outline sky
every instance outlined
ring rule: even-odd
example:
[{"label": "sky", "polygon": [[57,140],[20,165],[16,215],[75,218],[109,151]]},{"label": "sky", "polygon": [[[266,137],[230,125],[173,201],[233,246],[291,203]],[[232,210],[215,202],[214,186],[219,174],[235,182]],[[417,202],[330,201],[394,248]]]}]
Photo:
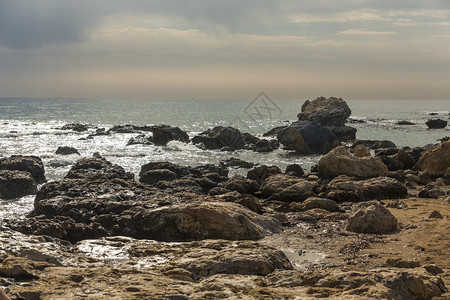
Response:
[{"label": "sky", "polygon": [[82,0],[72,1],[50,0],[0,0],[0,97],[112,98],[117,99],[250,99],[262,91],[277,99],[309,99],[321,96],[334,96],[346,99],[450,99],[450,0],[226,0]]}]

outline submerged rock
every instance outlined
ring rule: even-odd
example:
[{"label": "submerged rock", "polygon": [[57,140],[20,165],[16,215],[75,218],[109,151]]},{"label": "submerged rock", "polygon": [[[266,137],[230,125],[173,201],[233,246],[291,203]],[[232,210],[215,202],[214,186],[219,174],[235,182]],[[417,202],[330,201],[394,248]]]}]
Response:
[{"label": "submerged rock", "polygon": [[344,146],[339,146],[320,158],[318,165],[318,171],[320,175],[325,178],[333,178],[341,175],[354,176],[360,178],[368,178],[372,177],[385,176],[388,174],[388,170],[385,164],[378,158],[368,156],[360,157],[355,156],[349,153]]},{"label": "submerged rock", "polygon": [[448,122],[444,120],[440,119],[430,119],[426,121],[426,123],[427,127],[431,129],[439,129],[444,128],[446,127]]},{"label": "submerged rock", "polygon": [[189,141],[189,137],[187,133],[178,127],[175,127],[167,125],[157,125],[159,126],[154,126],[152,127],[153,137],[153,142],[156,144],[165,145],[169,142],[174,140],[179,141],[186,143],[190,142]]},{"label": "submerged rock", "polygon": [[130,145],[140,145],[138,144],[145,145],[153,145],[153,138],[154,137],[143,134],[140,134],[140,135],[130,138],[131,139],[127,142],[127,146]]},{"label": "submerged rock", "polygon": [[80,154],[76,148],[67,146],[61,146],[59,147],[58,147],[55,153],[56,154],[63,155],[67,155],[76,154],[80,155]]},{"label": "submerged rock", "polygon": [[83,132],[88,130],[89,126],[89,125],[77,123],[68,123],[70,124],[66,124],[59,129],[64,130],[71,130],[77,132]]},{"label": "submerged rock", "polygon": [[397,227],[398,221],[390,212],[390,211],[383,206],[377,201],[369,201],[355,204],[351,215],[348,220],[348,223],[346,229],[350,231],[362,233],[386,233],[394,231]]},{"label": "submerged rock", "polygon": [[294,123],[290,126],[284,129],[282,129],[278,132],[277,137],[278,141],[285,146],[286,149],[290,150],[294,150],[298,153],[303,154],[324,154],[340,144],[335,135],[316,123],[308,121],[299,121]]}]

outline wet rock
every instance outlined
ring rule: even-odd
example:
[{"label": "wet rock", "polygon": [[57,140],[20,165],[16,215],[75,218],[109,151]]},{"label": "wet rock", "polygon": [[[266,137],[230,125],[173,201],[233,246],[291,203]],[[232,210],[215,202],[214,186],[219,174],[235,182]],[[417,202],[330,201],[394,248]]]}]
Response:
[{"label": "wet rock", "polygon": [[305,174],[303,168],[298,164],[291,164],[286,167],[285,174],[287,174],[293,176],[300,177],[304,175]]},{"label": "wet rock", "polygon": [[146,145],[153,145],[153,138],[152,136],[148,136],[144,134],[140,134],[139,136],[133,137],[127,142],[127,146],[130,145],[135,145],[139,144]]},{"label": "wet rock", "polygon": [[397,148],[395,144],[393,142],[385,140],[361,140],[357,139],[359,140],[354,140],[350,142],[349,146],[352,148],[354,148],[358,145],[364,145],[370,148],[371,149],[392,148]]},{"label": "wet rock", "polygon": [[388,172],[387,168],[380,159],[372,157],[357,157],[349,153],[343,145],[332,150],[320,159],[318,165],[318,171],[320,175],[325,178],[332,178],[341,175],[355,176],[361,178],[367,178],[379,176],[386,176]]},{"label": "wet rock", "polygon": [[279,126],[277,127],[276,127],[263,134],[263,137],[268,137],[277,136],[278,132],[282,129],[284,129],[288,127],[289,126]]},{"label": "wet rock", "polygon": [[155,170],[149,170],[144,173],[140,175],[139,181],[142,183],[151,184],[155,184],[159,182],[160,181],[171,181],[179,178],[177,174],[174,172],[167,169],[157,169]]},{"label": "wet rock", "polygon": [[397,229],[398,220],[391,214],[389,210],[384,207],[377,201],[371,201],[359,203],[354,205],[351,216],[349,217],[348,222],[346,229],[350,231],[362,233],[386,233],[391,232]]},{"label": "wet rock", "polygon": [[417,163],[414,168],[432,176],[443,176],[448,168],[450,167],[450,140],[441,143],[434,147],[434,148],[427,151],[422,155]]},{"label": "wet rock", "polygon": [[251,168],[255,165],[253,163],[242,160],[237,158],[232,157],[229,159],[220,161],[220,166],[227,167],[232,167],[247,168]]},{"label": "wet rock", "polygon": [[437,129],[444,128],[446,127],[448,122],[444,120],[440,119],[430,119],[428,120],[427,120],[425,124],[426,124],[429,129]]},{"label": "wet rock", "polygon": [[153,142],[156,144],[163,145],[167,145],[167,143],[174,140],[179,141],[186,143],[190,142],[189,141],[189,137],[187,133],[178,127],[174,127],[167,125],[157,125],[159,126],[154,126],[152,127],[153,137]]},{"label": "wet rock", "polygon": [[282,173],[280,168],[276,166],[271,166],[263,165],[255,168],[251,170],[247,173],[247,178],[252,179],[258,182],[259,183],[268,177],[276,174],[280,174]]},{"label": "wet rock", "polygon": [[342,141],[354,139],[356,134],[356,129],[344,125],[351,114],[351,111],[345,101],[340,98],[331,97],[327,99],[324,97],[320,97],[312,101],[307,100],[302,106],[301,112],[297,116],[299,121],[311,121],[321,125],[334,134]]},{"label": "wet rock", "polygon": [[63,155],[67,155],[76,154],[80,155],[79,151],[76,148],[67,146],[61,146],[59,147],[58,147],[55,153],[56,154]]},{"label": "wet rock", "polygon": [[260,190],[263,197],[272,200],[289,201],[287,202],[296,201],[301,202],[307,198],[316,195],[314,191],[315,187],[315,184],[309,181],[304,179],[283,174],[280,174],[267,177],[261,184]]},{"label": "wet rock", "polygon": [[194,137],[191,141],[195,144],[200,144],[206,149],[221,149],[227,147],[233,150],[237,150],[245,148],[245,139],[242,133],[237,129],[230,127],[226,127],[218,126],[201,133],[200,135]]},{"label": "wet rock", "polygon": [[361,145],[357,145],[354,150],[354,156],[359,157],[371,157],[370,148],[364,145],[360,144]]},{"label": "wet rock", "polygon": [[233,177],[223,184],[224,188],[232,191],[236,191],[242,194],[252,194],[256,192],[258,190],[259,186],[258,182],[254,180],[245,178],[241,175],[234,175]]},{"label": "wet rock", "polygon": [[254,151],[259,152],[271,152],[277,148],[275,144],[271,141],[264,139],[262,139],[256,143],[254,147]]},{"label": "wet rock", "polygon": [[303,154],[310,154],[315,153],[320,154],[324,154],[340,144],[335,135],[331,133],[321,126],[316,123],[309,121],[299,121],[292,124],[288,127],[279,131],[277,135],[278,141],[285,146],[286,149],[290,150],[294,150],[298,153]]},{"label": "wet rock", "polygon": [[33,178],[38,184],[46,182],[44,165],[40,158],[35,156],[30,156],[14,155],[8,158],[0,159],[0,170],[10,170],[25,171],[30,173]]},{"label": "wet rock", "polygon": [[108,132],[111,133],[140,133],[143,131],[151,131],[152,129],[152,127],[146,126],[139,126],[128,124],[124,124],[126,125],[116,125],[109,129]]},{"label": "wet rock", "polygon": [[70,124],[66,124],[59,129],[64,130],[71,130],[77,132],[83,132],[88,130],[89,126],[89,125],[77,123],[68,123]]},{"label": "wet rock", "polygon": [[37,186],[35,182],[30,173],[23,171],[0,170],[0,199],[12,199],[34,194],[37,192]]},{"label": "wet rock", "polygon": [[385,199],[404,198],[408,196],[407,189],[398,180],[387,177],[380,177],[359,181],[355,181],[350,178],[344,176],[342,177],[338,177],[334,179],[328,184],[320,195],[326,198],[332,199],[332,200],[345,202],[347,201],[354,202],[358,202],[376,199],[380,200]]},{"label": "wet rock", "polygon": [[120,166],[112,163],[101,157],[95,156],[91,158],[82,158],[70,169],[65,178],[70,179],[75,179],[86,178],[92,176],[101,174],[106,175],[111,179],[116,178],[120,178],[125,180],[129,180],[134,178],[134,174],[127,172]]}]

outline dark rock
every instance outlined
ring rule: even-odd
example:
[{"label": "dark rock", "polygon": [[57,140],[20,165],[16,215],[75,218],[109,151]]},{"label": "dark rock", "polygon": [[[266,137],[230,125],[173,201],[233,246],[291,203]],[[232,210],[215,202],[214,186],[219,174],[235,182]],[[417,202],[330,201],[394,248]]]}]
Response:
[{"label": "dark rock", "polygon": [[240,175],[234,175],[233,177],[223,184],[224,188],[232,191],[236,191],[242,194],[252,194],[256,192],[258,190],[259,186],[258,182],[254,180],[250,179],[248,179]]},{"label": "dark rock", "polygon": [[422,189],[421,189],[419,193],[418,194],[419,197],[424,198],[438,199],[440,196],[444,196],[445,194],[445,192],[438,188],[434,187],[426,187]]},{"label": "dark rock", "polygon": [[402,120],[397,122],[396,121],[396,125],[415,125],[415,123],[409,121],[403,120]]},{"label": "dark rock", "polygon": [[377,156],[390,156],[395,155],[397,154],[399,149],[395,148],[379,148],[374,151],[376,157]]},{"label": "dark rock", "polygon": [[220,195],[225,194],[231,192],[231,191],[225,188],[221,187],[215,187],[211,189],[210,189],[208,193],[210,195]]},{"label": "dark rock", "polygon": [[340,212],[341,210],[335,201],[329,199],[313,197],[308,197],[304,202],[300,203],[292,203],[291,206],[291,211],[295,211],[299,212],[306,211],[312,209],[323,209],[330,212]]},{"label": "dark rock", "polygon": [[0,170],[0,199],[10,199],[19,198],[28,195],[35,194],[37,191],[37,186],[34,180],[29,172],[13,170]]},{"label": "dark rock", "polygon": [[139,126],[128,124],[124,124],[126,125],[116,125],[109,129],[108,132],[119,133],[140,133],[143,131],[152,131],[152,126]]},{"label": "dark rock", "polygon": [[165,145],[169,142],[174,140],[179,141],[186,143],[190,142],[189,141],[189,137],[187,133],[178,127],[174,127],[167,125],[157,125],[159,126],[154,126],[152,127],[153,137],[153,142],[156,144]]},{"label": "dark rock", "polygon": [[141,169],[139,176],[141,176],[141,177],[147,172],[151,170],[165,169],[174,172],[177,176],[181,178],[181,177],[192,176],[199,177],[201,176],[201,172],[194,169],[190,167],[185,166],[181,166],[168,162],[151,162],[142,166]]},{"label": "dark rock", "polygon": [[56,154],[63,155],[67,155],[76,154],[80,155],[80,154],[76,148],[67,146],[61,146],[59,147],[58,147],[55,153]]},{"label": "dark rock", "polygon": [[348,202],[358,202],[376,199],[380,200],[385,199],[404,198],[408,196],[407,189],[398,180],[387,177],[380,177],[359,181],[355,181],[348,177],[344,176],[341,176],[334,179],[325,187],[324,192],[320,194],[320,196],[337,201]]},{"label": "dark rock", "polygon": [[361,144],[366,146],[372,149],[389,148],[397,148],[395,144],[393,142],[385,140],[361,140],[357,139],[359,140],[354,140],[350,142],[350,146],[351,148],[355,148],[356,146]]},{"label": "dark rock", "polygon": [[83,132],[88,130],[89,126],[84,124],[76,123],[68,123],[70,124],[66,124],[59,129],[64,130],[71,130],[77,132]]},{"label": "dark rock", "polygon": [[243,134],[245,141],[246,145],[250,145],[252,144],[254,145],[260,141],[260,139],[253,135],[249,133],[246,132],[244,133]]},{"label": "dark rock", "polygon": [[276,166],[271,166],[263,165],[255,168],[251,170],[247,173],[247,178],[252,179],[258,182],[259,183],[268,177],[273,175],[276,174],[280,174],[282,173],[280,168]]},{"label": "dark rock", "polygon": [[256,197],[252,195],[246,194],[239,196],[237,200],[233,202],[239,204],[259,214],[263,213],[262,212],[262,208],[260,200]]},{"label": "dark rock", "polygon": [[40,158],[35,156],[30,156],[14,155],[8,158],[0,159],[0,170],[12,170],[25,171],[30,173],[33,178],[38,184],[46,182],[44,165]]},{"label": "dark rock", "polygon": [[285,173],[292,176],[300,177],[304,175],[305,174],[303,168],[298,164],[291,164],[286,167]]},{"label": "dark rock", "polygon": [[160,181],[171,181],[179,178],[178,177],[177,174],[167,169],[157,169],[155,170],[149,170],[144,173],[140,175],[140,179],[139,180],[141,183],[152,184],[158,183]]},{"label": "dark rock", "polygon": [[225,127],[219,126],[208,130],[193,138],[192,141],[195,144],[201,144],[204,148],[209,149],[217,149],[228,148],[232,150],[237,150],[245,148],[245,139],[243,134],[237,129],[230,127]]},{"label": "dark rock", "polygon": [[377,155],[377,158],[381,159],[381,160],[387,167],[389,171],[394,171],[401,170],[405,169],[405,165],[401,162],[395,159],[394,157],[390,156],[381,155]]},{"label": "dark rock", "polygon": [[139,136],[133,137],[128,141],[127,146],[130,145],[142,144],[143,145],[153,145],[153,138],[152,136],[148,136],[144,134],[140,134]]},{"label": "dark rock", "polygon": [[439,211],[434,210],[434,212],[433,210],[429,216],[430,219],[443,219],[443,217]]},{"label": "dark rock", "polygon": [[265,139],[261,139],[260,141],[255,144],[255,149],[253,149],[257,152],[272,152],[275,148],[273,142]]},{"label": "dark rock", "polygon": [[111,179],[116,178],[120,178],[125,180],[129,180],[134,178],[134,174],[127,172],[120,166],[112,163],[103,158],[97,158],[93,157],[91,158],[83,158],[76,163],[69,171],[65,177],[66,178],[74,179],[87,178],[94,175],[103,174],[107,176]]},{"label": "dark rock", "polygon": [[437,129],[444,128],[446,127],[448,122],[444,120],[440,119],[430,119],[426,121],[426,125],[431,129]]},{"label": "dark rock", "polygon": [[239,159],[232,157],[229,159],[220,161],[220,166],[227,167],[232,167],[247,168],[251,168],[255,165],[253,163],[244,161],[244,160]]},{"label": "dark rock", "polygon": [[340,144],[335,135],[331,133],[321,126],[313,122],[305,121],[300,121],[294,123],[287,128],[283,129],[278,132],[277,138],[280,143],[284,145],[287,150],[294,150],[298,153],[305,154],[311,154],[313,153],[324,154]]},{"label": "dark rock", "polygon": [[412,169],[416,163],[416,162],[413,156],[409,154],[404,150],[403,149],[399,149],[396,156],[396,160],[402,163],[408,169]]},{"label": "dark rock", "polygon": [[263,134],[263,137],[270,137],[277,136],[278,132],[283,129],[287,128],[289,126],[280,126],[276,127]]},{"label": "dark rock", "polygon": [[108,136],[112,133],[110,132],[105,130],[105,128],[97,128],[95,132],[96,133],[93,133],[89,135],[88,135],[87,139],[92,139],[96,136]]}]

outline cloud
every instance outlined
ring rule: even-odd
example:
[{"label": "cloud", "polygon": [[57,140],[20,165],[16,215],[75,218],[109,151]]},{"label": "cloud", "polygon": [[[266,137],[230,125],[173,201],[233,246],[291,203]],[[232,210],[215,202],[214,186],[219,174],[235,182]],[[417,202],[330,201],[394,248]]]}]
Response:
[{"label": "cloud", "polygon": [[396,34],[396,32],[392,31],[371,31],[364,29],[348,29],[337,33],[337,35],[365,35],[374,36],[372,35],[381,36],[387,36]]}]

